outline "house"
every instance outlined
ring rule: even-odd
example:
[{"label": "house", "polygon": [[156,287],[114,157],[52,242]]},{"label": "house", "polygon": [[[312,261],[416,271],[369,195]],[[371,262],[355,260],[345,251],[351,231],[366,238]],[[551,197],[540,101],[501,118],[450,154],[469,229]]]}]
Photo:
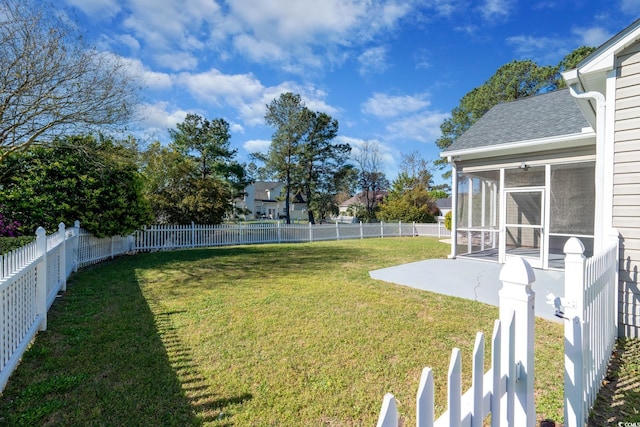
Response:
[{"label": "house", "polygon": [[452,200],[450,196],[446,198],[440,198],[436,200],[436,205],[438,208],[439,212],[439,216],[443,217],[452,210],[451,207]]},{"label": "house", "polygon": [[338,207],[339,211],[337,220],[340,222],[350,222],[356,218],[354,214],[357,210],[366,208],[368,202],[367,197],[369,194],[369,203],[376,205],[382,202],[387,195],[386,191],[379,190],[374,193],[371,191],[361,192],[339,204]]},{"label": "house", "polygon": [[[280,182],[271,182],[257,181],[245,188],[244,197],[234,200],[234,207],[239,211],[248,211],[244,215],[244,219],[278,219],[283,218],[286,214],[286,209],[284,197],[284,183]],[[296,220],[307,219],[307,205],[301,196],[292,194],[290,204],[290,220]]]},{"label": "house", "polygon": [[620,236],[619,294],[619,322],[621,335],[640,336],[640,291],[638,287],[638,270],[640,266],[640,19],[601,46],[573,69],[561,74],[569,88],[495,106],[440,155],[448,158],[452,168],[453,210],[451,257],[466,256],[503,263],[511,256],[523,256],[535,267],[546,269],[564,268],[563,246],[570,237],[577,237],[584,243],[587,256],[602,250],[615,228]]}]

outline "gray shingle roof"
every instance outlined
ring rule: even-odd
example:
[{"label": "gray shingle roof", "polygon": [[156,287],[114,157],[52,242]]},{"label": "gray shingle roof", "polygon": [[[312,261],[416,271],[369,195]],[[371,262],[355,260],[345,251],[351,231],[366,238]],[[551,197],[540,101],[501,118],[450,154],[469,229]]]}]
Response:
[{"label": "gray shingle roof", "polygon": [[473,125],[449,147],[444,152],[470,149],[529,140],[580,133],[589,124],[582,114],[568,89],[564,89],[544,94],[530,97],[511,102],[499,104],[490,109],[484,116]]}]

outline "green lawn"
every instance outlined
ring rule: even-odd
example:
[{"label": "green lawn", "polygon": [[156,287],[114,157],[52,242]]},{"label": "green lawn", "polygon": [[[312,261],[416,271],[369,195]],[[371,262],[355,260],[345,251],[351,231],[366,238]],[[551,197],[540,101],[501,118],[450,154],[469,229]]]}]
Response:
[{"label": "green lawn", "polygon": [[[430,258],[446,256],[449,246],[430,238],[395,238],[297,244],[252,246],[155,253],[124,257],[84,270],[72,277],[66,294],[51,307],[48,331],[40,333],[0,398],[0,425],[94,425],[185,426],[190,425],[235,426],[375,426],[384,393],[395,393],[406,426],[415,425],[415,396],[422,367],[431,365],[435,376],[438,414],[444,410],[448,362],[453,346],[462,350],[466,389],[470,383],[471,354],[476,331],[484,331],[489,342],[494,319],[499,315],[496,307],[372,280],[368,275],[369,270]],[[563,353],[562,324],[536,320],[536,403],[539,417],[562,421]]]}]

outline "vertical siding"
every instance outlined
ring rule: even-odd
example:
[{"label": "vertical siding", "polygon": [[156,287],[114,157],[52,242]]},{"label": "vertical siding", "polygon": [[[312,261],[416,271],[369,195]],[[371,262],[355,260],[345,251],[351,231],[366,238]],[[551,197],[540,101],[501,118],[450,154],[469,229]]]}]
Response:
[{"label": "vertical siding", "polygon": [[621,335],[640,337],[640,290],[638,284],[638,275],[640,271],[640,43],[636,43],[628,48],[617,57],[615,133],[614,185],[613,196],[613,226],[619,230],[622,236],[619,275],[619,322]]}]

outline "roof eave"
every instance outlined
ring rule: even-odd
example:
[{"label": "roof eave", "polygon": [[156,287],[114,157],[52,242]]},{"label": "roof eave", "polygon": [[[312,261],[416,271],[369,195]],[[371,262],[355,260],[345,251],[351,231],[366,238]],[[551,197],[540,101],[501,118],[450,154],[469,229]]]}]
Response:
[{"label": "roof eave", "polygon": [[528,140],[467,149],[451,150],[447,150],[440,153],[440,157],[447,158],[469,158],[492,157],[501,155],[516,154],[548,149],[551,144],[554,149],[569,148],[585,145],[585,142],[591,139],[594,139],[588,143],[595,143],[595,132],[590,128],[586,128],[589,129],[580,133]]}]

